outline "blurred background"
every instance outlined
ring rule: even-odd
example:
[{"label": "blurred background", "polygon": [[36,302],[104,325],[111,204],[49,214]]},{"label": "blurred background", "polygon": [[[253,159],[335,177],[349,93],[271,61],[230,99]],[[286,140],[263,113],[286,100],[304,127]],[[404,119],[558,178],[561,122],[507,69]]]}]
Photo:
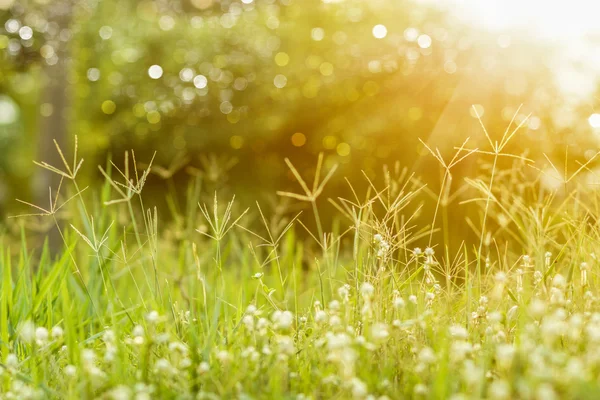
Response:
[{"label": "blurred background", "polygon": [[[309,174],[320,152],[324,152],[327,167],[335,163],[341,166],[328,188],[330,197],[348,189],[342,176],[359,186],[366,185],[361,170],[374,179],[381,178],[383,164],[399,164],[424,180],[434,193],[440,181],[440,166],[418,139],[449,157],[467,137],[472,137],[468,147],[490,150],[477,117],[478,113],[491,135],[499,139],[513,117],[525,125],[506,151],[526,154],[543,170],[547,158],[563,164],[567,145],[570,159],[583,161],[596,153],[600,128],[598,72],[600,68],[600,41],[599,6],[588,0],[571,0],[567,11],[556,2],[520,1],[437,0],[0,0],[0,220],[18,209],[14,199],[47,199],[48,178],[31,160],[58,163],[52,139],[71,150],[74,136],[78,134],[80,155],[85,159],[82,178],[90,182],[102,179],[96,168],[110,157],[120,161],[125,150],[134,148],[138,162],[147,163],[156,150],[155,162],[176,189],[196,173],[214,181],[216,187],[226,186],[247,202],[280,189],[296,191],[296,185],[283,160],[288,156],[300,170]],[[486,157],[473,157],[452,171],[457,179]],[[163,184],[158,177],[149,181],[147,191],[159,191]]]}]

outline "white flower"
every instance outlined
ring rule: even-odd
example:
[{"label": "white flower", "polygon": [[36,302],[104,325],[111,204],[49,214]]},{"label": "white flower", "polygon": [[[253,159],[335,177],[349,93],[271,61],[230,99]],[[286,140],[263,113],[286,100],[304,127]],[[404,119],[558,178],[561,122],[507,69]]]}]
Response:
[{"label": "white flower", "polygon": [[563,288],[566,286],[566,279],[560,274],[556,274],[553,279],[552,284],[554,287],[562,289]]},{"label": "white flower", "polygon": [[387,324],[382,323],[375,323],[371,328],[371,335],[374,341],[383,341],[389,337],[389,333]]},{"label": "white flower", "polygon": [[47,342],[49,337],[49,333],[47,329],[43,327],[37,327],[35,331],[36,342],[38,345],[42,345],[46,343]]},{"label": "white flower", "polygon": [[154,310],[153,310],[146,315],[146,319],[149,323],[153,324],[157,322],[158,322],[159,318],[160,317],[158,312]]},{"label": "white flower", "polygon": [[315,321],[320,324],[326,322],[327,318],[327,314],[326,312],[322,310],[318,310],[315,314]]},{"label": "white flower", "polygon": [[65,366],[64,371],[65,375],[66,375],[70,377],[74,377],[77,373],[77,368],[73,365],[68,364],[70,365]]},{"label": "white flower", "polygon": [[32,321],[29,320],[24,322],[21,326],[19,330],[19,335],[21,339],[22,340],[27,343],[32,343],[35,338],[35,326]]},{"label": "white flower", "polygon": [[337,327],[341,325],[342,321],[340,317],[336,315],[334,315],[330,317],[329,321],[329,325],[332,327]]},{"label": "white flower", "polygon": [[128,400],[131,398],[132,394],[132,390],[128,387],[124,385],[119,385],[114,388],[108,392],[108,398],[112,399],[113,400]]},{"label": "white flower", "polygon": [[217,352],[216,357],[218,361],[225,365],[229,363],[230,362],[232,358],[230,354],[230,353],[225,350],[221,350]]},{"label": "white flower", "polygon": [[429,347],[424,347],[419,353],[418,357],[419,361],[425,364],[434,364],[437,359],[437,358],[434,351]]},{"label": "white flower", "polygon": [[502,380],[496,380],[491,383],[489,387],[489,398],[499,400],[509,399],[511,394],[509,384]]},{"label": "white flower", "polygon": [[293,313],[287,310],[285,311],[280,311],[278,310],[273,313],[272,318],[274,325],[275,329],[284,330],[290,329],[293,325],[294,319]]},{"label": "white flower", "polygon": [[395,308],[402,308],[405,306],[405,302],[403,298],[399,296],[395,298],[394,299],[393,304]]},{"label": "white flower", "polygon": [[64,333],[62,328],[59,326],[54,326],[51,331],[51,334],[53,339],[58,340],[62,339]]},{"label": "white flower", "polygon": [[9,368],[17,368],[19,362],[17,357],[15,354],[11,353],[9,354],[8,354],[6,358],[5,363]]},{"label": "white flower", "polygon": [[242,322],[248,330],[253,330],[254,326],[254,320],[253,316],[249,315],[245,315],[242,319]]},{"label": "white flower", "polygon": [[210,369],[210,365],[205,361],[202,361],[198,366],[198,372],[199,374],[203,374],[207,373]]},{"label": "white flower", "polygon": [[82,362],[86,365],[91,365],[94,363],[95,359],[96,356],[94,351],[90,349],[83,349],[81,354],[82,360]]},{"label": "white flower", "polygon": [[288,336],[278,336],[277,341],[278,347],[281,352],[282,353],[288,355],[293,355],[295,352],[295,347],[294,342],[292,338]]},{"label": "white flower", "polygon": [[373,295],[374,291],[375,290],[373,285],[368,282],[364,282],[361,286],[360,290],[362,295],[365,297],[370,297]]},{"label": "white flower", "polygon": [[354,377],[351,381],[351,389],[353,397],[359,399],[364,398],[368,393],[368,388],[366,384],[358,378]]},{"label": "white flower", "polygon": [[508,369],[511,365],[516,351],[513,345],[509,344],[499,344],[496,349],[496,361],[499,367],[503,369]]},{"label": "white flower", "polygon": [[450,334],[452,338],[466,340],[468,337],[468,332],[466,328],[461,325],[452,325],[449,329]]},{"label": "white flower", "polygon": [[170,374],[174,372],[175,372],[174,369],[168,360],[164,358],[161,358],[156,361],[154,366],[157,373]]},{"label": "white flower", "polygon": [[426,395],[428,391],[428,390],[427,386],[421,383],[414,385],[414,394],[420,396]]},{"label": "white flower", "polygon": [[136,325],[133,330],[131,334],[135,337],[141,337],[145,335],[145,331],[142,325]]},{"label": "white flower", "polygon": [[102,338],[105,343],[112,344],[114,343],[116,338],[114,333],[115,332],[110,329],[106,329],[104,333],[102,337]]},{"label": "white flower", "polygon": [[335,300],[332,300],[329,304],[328,306],[330,310],[334,311],[338,311],[340,309],[340,305],[339,301]]},{"label": "white flower", "polygon": [[343,301],[346,302],[348,301],[350,292],[350,285],[346,284],[345,284],[338,289],[338,294]]}]

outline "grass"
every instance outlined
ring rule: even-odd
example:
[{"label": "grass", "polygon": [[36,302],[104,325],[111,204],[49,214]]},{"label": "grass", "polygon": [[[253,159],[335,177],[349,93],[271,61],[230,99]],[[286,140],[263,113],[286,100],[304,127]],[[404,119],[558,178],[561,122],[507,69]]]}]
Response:
[{"label": "grass", "polygon": [[[34,211],[20,216],[21,236],[18,241],[5,234],[0,245],[0,398],[212,399],[229,398],[317,399],[476,398],[505,399],[599,398],[600,394],[600,306],[598,295],[600,196],[583,178],[594,173],[589,159],[553,188],[547,188],[543,170],[524,156],[504,153],[519,127],[508,128],[498,143],[485,131],[492,150],[468,149],[465,141],[447,162],[438,150],[425,145],[442,168],[440,191],[436,193],[399,166],[385,170],[383,181],[364,178],[368,188],[360,194],[347,179],[351,196],[327,199],[337,214],[329,227],[322,221],[323,191],[336,168],[324,173],[324,159],[320,155],[311,187],[289,159],[285,161],[304,193],[278,192],[279,196],[310,206],[300,214],[274,209],[272,219],[261,204],[247,209],[204,188],[201,173],[192,178],[182,205],[170,177],[184,165],[166,169],[148,164],[142,172],[133,152],[126,155],[121,168],[115,162],[99,169],[107,182],[100,188],[79,188],[77,174],[82,164],[75,148],[72,164],[57,145],[64,166],[38,165],[62,177],[59,187],[49,192],[49,207],[22,202]],[[166,180],[171,223],[163,228],[161,211],[144,206],[144,186],[152,172]],[[62,249],[55,255],[47,244],[35,247],[25,224],[50,221],[62,241]],[[480,220],[465,212],[465,223],[477,240],[451,246],[448,214],[473,210]],[[491,155],[492,162],[462,183],[453,182],[452,169],[465,158]],[[433,201],[435,213],[423,216],[423,204]],[[507,169],[499,168],[501,157],[513,161]]]}]

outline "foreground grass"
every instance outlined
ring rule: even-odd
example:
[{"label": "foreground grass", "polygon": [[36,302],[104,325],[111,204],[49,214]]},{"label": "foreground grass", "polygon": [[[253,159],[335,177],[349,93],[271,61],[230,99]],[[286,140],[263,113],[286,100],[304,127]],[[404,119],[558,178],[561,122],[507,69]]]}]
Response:
[{"label": "foreground grass", "polygon": [[[108,182],[99,192],[84,191],[77,186],[78,159],[59,167],[39,164],[62,177],[61,188],[52,193],[49,208],[32,205],[34,216],[57,228],[64,247],[58,256],[51,256],[47,245],[31,249],[25,227],[18,246],[6,237],[0,249],[0,398],[83,398],[132,399],[165,398],[384,399],[407,398],[477,398],[508,399],[596,398],[600,397],[600,321],[596,249],[600,246],[598,195],[584,186],[544,189],[537,178],[525,180],[522,156],[505,172],[493,167],[483,175],[465,182],[476,192],[472,204],[480,209],[481,223],[466,220],[481,239],[454,249],[433,243],[433,238],[448,235],[447,216],[452,206],[451,169],[467,153],[464,143],[451,163],[441,159],[443,178],[439,195],[433,194],[436,213],[422,230],[415,226],[423,198],[429,198],[427,188],[401,170],[389,170],[382,188],[369,181],[371,189],[356,198],[331,201],[340,215],[331,228],[323,227],[316,202],[332,173],[324,173],[320,158],[314,183],[309,183],[288,163],[305,193],[279,193],[309,205],[304,215],[267,218],[259,206],[248,211],[206,197],[199,177],[191,183],[184,206],[169,196],[174,222],[161,230],[157,211],[144,208],[142,190],[150,170],[138,171],[136,164],[101,169]],[[302,228],[308,230],[308,240],[297,237]],[[492,153],[499,158],[503,141]],[[312,217],[315,229],[306,227]]]}]

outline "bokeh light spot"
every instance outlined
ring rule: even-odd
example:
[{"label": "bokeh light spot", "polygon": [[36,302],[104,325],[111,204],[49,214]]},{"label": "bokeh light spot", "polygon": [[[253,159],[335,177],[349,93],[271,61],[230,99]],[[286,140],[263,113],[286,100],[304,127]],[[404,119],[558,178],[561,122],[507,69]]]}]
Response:
[{"label": "bokeh light spot", "polygon": [[284,52],[280,52],[276,54],[274,59],[276,64],[281,67],[286,66],[289,62],[290,58],[288,54]]},{"label": "bokeh light spot", "polygon": [[336,151],[339,156],[347,156],[350,154],[351,150],[350,144],[343,142],[339,144],[338,144],[336,148]]},{"label": "bokeh light spot", "polygon": [[224,114],[230,114],[233,110],[233,105],[228,101],[223,101],[220,105],[220,111]]},{"label": "bokeh light spot", "polygon": [[243,147],[244,143],[244,139],[243,137],[238,135],[235,135],[230,138],[230,146],[234,149],[240,149]]},{"label": "bokeh light spot", "polygon": [[379,91],[379,85],[374,81],[367,81],[363,86],[363,90],[367,96],[372,96],[376,95]]},{"label": "bokeh light spot", "polygon": [[161,120],[161,114],[157,111],[149,111],[146,117],[148,122],[152,124],[158,124]]},{"label": "bokeh light spot", "polygon": [[332,75],[334,71],[334,65],[328,62],[325,62],[320,65],[319,69],[322,75],[327,76],[328,76]]},{"label": "bokeh light spot", "polygon": [[311,38],[315,41],[320,41],[324,39],[325,33],[324,29],[319,27],[318,27],[311,29]]},{"label": "bokeh light spot", "polygon": [[299,132],[295,132],[291,137],[291,140],[292,144],[296,147],[302,147],[306,142],[306,137],[303,133]]},{"label": "bokeh light spot", "polygon": [[275,87],[279,88],[283,88],[286,86],[287,82],[287,78],[285,75],[279,74],[277,75],[276,75],[274,79],[274,83]]},{"label": "bokeh light spot", "polygon": [[475,104],[471,107],[470,108],[470,115],[474,118],[481,118],[484,114],[485,110],[483,106],[480,104]]},{"label": "bokeh light spot", "polygon": [[104,113],[109,115],[114,113],[116,109],[116,104],[111,100],[106,100],[102,103],[101,108],[103,112]]},{"label": "bokeh light spot", "polygon": [[588,119],[588,121],[591,127],[597,129],[595,128],[600,128],[600,114],[598,113],[593,113]]},{"label": "bokeh light spot", "polygon": [[99,35],[103,40],[107,40],[111,38],[113,33],[113,31],[112,27],[108,26],[102,26],[99,30]]},{"label": "bokeh light spot", "polygon": [[324,148],[330,150],[336,148],[337,144],[337,138],[334,136],[328,135],[323,138],[322,143]]},{"label": "bokeh light spot", "polygon": [[387,35],[387,29],[384,25],[380,24],[373,26],[372,32],[373,36],[378,39],[382,39],[386,37]]},{"label": "bokeh light spot", "polygon": [[198,75],[193,79],[193,83],[196,88],[201,89],[205,88],[207,86],[208,80],[204,75]]},{"label": "bokeh light spot", "polygon": [[417,42],[419,46],[420,47],[424,49],[431,47],[432,41],[431,37],[425,34],[418,36]]},{"label": "bokeh light spot", "polygon": [[161,78],[163,74],[163,70],[161,66],[159,65],[152,65],[148,70],[148,75],[153,79],[157,79]]}]

